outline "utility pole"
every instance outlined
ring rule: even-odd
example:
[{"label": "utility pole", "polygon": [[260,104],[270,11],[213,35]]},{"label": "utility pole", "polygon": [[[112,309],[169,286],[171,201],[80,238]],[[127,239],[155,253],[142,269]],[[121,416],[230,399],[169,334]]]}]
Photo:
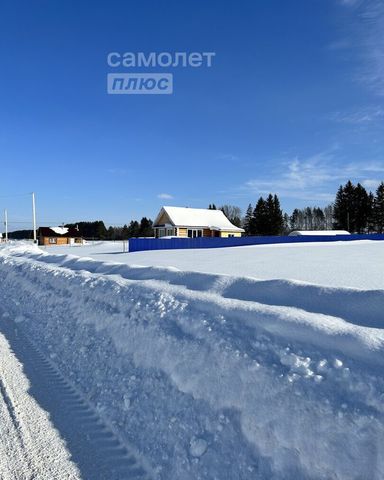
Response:
[{"label": "utility pole", "polygon": [[4,211],[4,217],[5,233],[5,241],[8,242],[8,216],[6,208]]},{"label": "utility pole", "polygon": [[32,205],[33,223],[33,236],[34,244],[38,243],[37,242],[36,223],[36,214],[35,199],[35,195],[33,191],[32,193]]}]

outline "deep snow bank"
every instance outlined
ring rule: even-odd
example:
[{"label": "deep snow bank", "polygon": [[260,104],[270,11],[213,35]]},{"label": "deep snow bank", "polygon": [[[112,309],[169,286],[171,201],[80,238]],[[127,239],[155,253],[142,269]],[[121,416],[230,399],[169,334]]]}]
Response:
[{"label": "deep snow bank", "polygon": [[[151,463],[160,479],[256,479],[384,479],[383,443],[384,439],[383,407],[384,383],[381,376],[383,362],[384,332],[379,328],[368,328],[363,308],[370,298],[369,324],[382,325],[383,296],[381,291],[322,289],[304,284],[284,282],[268,284],[247,279],[187,273],[164,269],[138,269],[77,258],[42,254],[36,249],[7,248],[0,250],[0,300],[4,308],[17,317],[20,325],[56,363],[63,373],[74,381],[89,399],[114,425],[128,442],[134,445]],[[348,313],[343,319],[332,316],[344,310]]]},{"label": "deep snow bank", "polygon": [[384,256],[384,241],[361,240],[363,241],[301,244],[282,244],[210,249],[148,251],[128,253],[123,253],[123,242],[113,241],[97,242],[78,247],[68,246],[45,247],[47,252],[57,254],[72,254],[82,257],[90,257],[97,261],[116,262],[146,266],[173,267],[183,271],[189,271],[251,277],[265,280],[278,279],[297,280],[335,288],[346,287],[370,289],[384,289],[382,266],[378,260]]}]

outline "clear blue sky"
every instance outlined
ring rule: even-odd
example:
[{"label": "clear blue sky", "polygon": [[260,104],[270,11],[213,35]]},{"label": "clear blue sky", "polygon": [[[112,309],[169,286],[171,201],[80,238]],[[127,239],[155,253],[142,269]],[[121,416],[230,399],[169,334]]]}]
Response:
[{"label": "clear blue sky", "polygon": [[[79,220],[103,219],[108,224],[120,224],[145,215],[153,218],[162,204],[205,207],[210,203],[239,205],[244,211],[249,202],[255,203],[259,195],[271,192],[279,194],[285,210],[308,205],[325,205],[331,200],[338,185],[350,178],[374,189],[384,175],[384,10],[382,0],[242,0],[147,1],[3,0],[0,17],[1,86],[0,93],[0,209],[8,208],[11,222],[21,222],[30,218],[30,198],[26,196],[5,196],[36,191],[39,224],[54,224]],[[168,72],[174,75],[174,95],[107,95],[106,77],[109,72],[131,73],[138,69],[112,69],[106,64],[107,53],[114,52],[217,52],[211,68],[151,68],[152,72]]]}]

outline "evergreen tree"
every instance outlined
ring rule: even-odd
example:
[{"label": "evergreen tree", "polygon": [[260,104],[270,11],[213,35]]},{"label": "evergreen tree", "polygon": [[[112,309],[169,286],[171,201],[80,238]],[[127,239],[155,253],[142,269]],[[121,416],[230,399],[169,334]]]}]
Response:
[{"label": "evergreen tree", "polygon": [[359,182],[356,187],[354,192],[355,200],[354,205],[355,209],[354,213],[355,231],[358,233],[364,233],[367,228],[369,216],[371,212],[372,205],[370,204],[371,200],[367,192],[363,186]]},{"label": "evergreen tree", "polygon": [[375,230],[379,233],[384,233],[384,182],[381,182],[376,191],[376,195],[374,199],[373,215],[375,227]]},{"label": "evergreen tree", "polygon": [[104,239],[108,238],[108,234],[107,230],[103,221],[99,220],[100,221],[88,222],[80,222],[64,225],[67,227],[78,228],[80,235],[85,238],[91,238]]},{"label": "evergreen tree", "polygon": [[[280,202],[276,194],[274,196],[270,195],[267,200],[267,204],[268,208],[270,208],[268,212],[270,220],[270,224],[269,235],[281,235],[283,231],[284,227],[284,223],[283,214],[280,206]],[[272,201],[269,200],[272,196]],[[271,207],[268,207],[270,203]]]},{"label": "evergreen tree", "polygon": [[346,230],[352,232],[354,204],[354,188],[350,180],[345,187],[340,186],[337,192],[335,201],[334,206],[334,211],[335,227],[339,229]]},{"label": "evergreen tree", "polygon": [[107,237],[109,240],[113,240],[117,239],[115,237],[115,231],[114,227],[110,226],[108,229],[107,233]]},{"label": "evergreen tree", "polygon": [[375,198],[372,192],[369,192],[369,196],[368,194],[369,200],[369,208],[367,224],[367,233],[370,233],[375,232],[376,228],[375,223]]},{"label": "evergreen tree", "polygon": [[249,204],[248,208],[247,208],[243,223],[243,227],[245,231],[245,236],[249,236],[254,234],[253,227],[253,209],[251,204]]},{"label": "evergreen tree", "polygon": [[154,234],[152,226],[153,222],[149,219],[147,217],[143,217],[141,220],[139,228],[139,235],[143,237],[152,237]]},{"label": "evergreen tree", "polygon": [[269,194],[266,200],[262,197],[259,198],[253,213],[253,217],[251,221],[251,227],[250,227],[252,234],[259,235],[280,235],[288,229],[289,216],[284,218],[277,195]]},{"label": "evergreen tree", "polygon": [[254,235],[267,235],[269,227],[269,223],[268,214],[267,204],[263,197],[260,197],[255,207],[253,214],[253,224],[252,229]]},{"label": "evergreen tree", "polygon": [[359,182],[355,187],[350,180],[348,181],[344,187],[340,186],[336,196],[334,207],[334,215],[336,228],[347,230],[352,233],[354,232],[363,233],[367,229],[369,217],[372,209],[372,199],[368,194],[363,186]]},{"label": "evergreen tree", "polygon": [[100,239],[106,239],[107,237],[107,230],[103,221],[99,221],[95,222],[96,237]]},{"label": "evergreen tree", "polygon": [[140,236],[139,235],[140,230],[140,226],[138,222],[136,220],[132,220],[129,225],[128,228],[129,234],[129,238],[136,237]]},{"label": "evergreen tree", "polygon": [[300,211],[296,208],[297,209],[294,209],[291,216],[290,217],[290,229],[293,230],[298,230],[302,227],[301,226],[299,222]]},{"label": "evergreen tree", "polygon": [[127,240],[129,237],[129,229],[127,225],[128,224],[124,224],[124,225],[121,231],[121,239],[123,240]]}]

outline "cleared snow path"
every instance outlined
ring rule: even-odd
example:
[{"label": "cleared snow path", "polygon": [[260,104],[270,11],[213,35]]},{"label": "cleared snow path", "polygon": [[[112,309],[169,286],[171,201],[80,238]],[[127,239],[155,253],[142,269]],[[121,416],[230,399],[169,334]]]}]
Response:
[{"label": "cleared snow path", "polygon": [[54,479],[111,480],[146,479],[150,478],[127,446],[123,444],[111,427],[99,417],[81,395],[59,372],[51,360],[47,359],[23,333],[21,325],[13,322],[3,312],[0,322],[0,480]]}]

